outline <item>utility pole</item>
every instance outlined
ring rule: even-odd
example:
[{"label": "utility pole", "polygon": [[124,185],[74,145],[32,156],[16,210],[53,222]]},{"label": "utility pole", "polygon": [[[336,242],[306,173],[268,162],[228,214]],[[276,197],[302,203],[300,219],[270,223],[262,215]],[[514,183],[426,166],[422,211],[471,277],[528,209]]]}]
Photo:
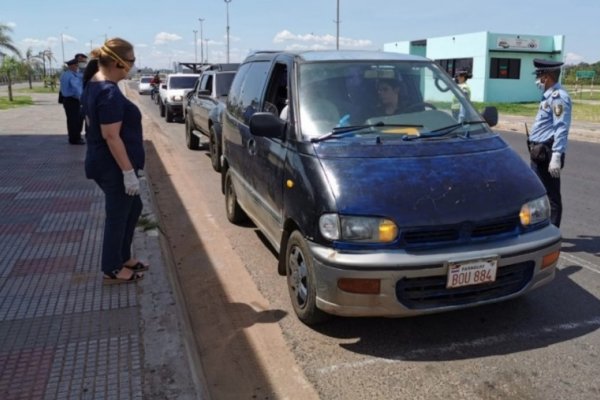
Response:
[{"label": "utility pole", "polygon": [[340,22],[339,15],[339,0],[337,0],[336,20],[336,50],[339,50],[339,26]]},{"label": "utility pole", "polygon": [[195,57],[195,63],[197,63],[197,35],[198,31],[197,30],[193,30],[194,34],[194,39]]},{"label": "utility pole", "polygon": [[200,26],[200,37],[201,53],[200,62],[203,63],[204,63],[203,44],[203,23],[204,19],[203,18],[199,18]]},{"label": "utility pole", "polygon": [[226,4],[226,16],[227,24],[226,28],[227,46],[227,53],[226,62],[229,63],[230,61],[230,36],[229,15],[229,4],[232,0],[223,0]]}]

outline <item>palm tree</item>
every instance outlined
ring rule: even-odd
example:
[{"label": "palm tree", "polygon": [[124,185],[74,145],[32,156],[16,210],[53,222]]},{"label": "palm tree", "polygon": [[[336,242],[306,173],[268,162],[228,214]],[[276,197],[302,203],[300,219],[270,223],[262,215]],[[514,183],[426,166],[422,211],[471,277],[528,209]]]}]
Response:
[{"label": "palm tree", "polygon": [[0,49],[4,48],[12,52],[17,56],[21,57],[19,50],[15,46],[12,41],[12,39],[9,34],[13,29],[9,26],[4,24],[0,24]]},{"label": "palm tree", "polygon": [[27,72],[29,84],[29,88],[32,89],[32,75],[35,69],[39,71],[39,69],[42,63],[41,63],[40,59],[32,54],[32,49],[28,48],[26,52],[26,57],[23,61]]}]

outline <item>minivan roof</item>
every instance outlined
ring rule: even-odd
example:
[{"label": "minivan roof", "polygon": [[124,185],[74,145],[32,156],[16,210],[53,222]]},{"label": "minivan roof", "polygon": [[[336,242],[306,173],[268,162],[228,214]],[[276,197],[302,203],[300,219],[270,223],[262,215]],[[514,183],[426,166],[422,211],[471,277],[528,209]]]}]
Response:
[{"label": "minivan roof", "polygon": [[374,51],[363,50],[359,51],[353,50],[343,50],[339,51],[331,50],[324,50],[320,51],[310,50],[308,51],[300,51],[296,52],[288,51],[257,51],[249,55],[245,61],[260,59],[271,59],[281,54],[288,54],[307,62],[318,61],[332,61],[336,60],[345,61],[358,61],[381,60],[414,61],[431,61],[424,57],[413,55],[392,52]]}]

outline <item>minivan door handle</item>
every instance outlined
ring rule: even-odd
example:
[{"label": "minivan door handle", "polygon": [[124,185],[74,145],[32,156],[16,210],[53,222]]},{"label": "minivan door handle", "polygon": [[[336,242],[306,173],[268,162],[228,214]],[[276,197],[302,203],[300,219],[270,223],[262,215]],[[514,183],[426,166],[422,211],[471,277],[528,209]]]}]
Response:
[{"label": "minivan door handle", "polygon": [[256,143],[255,139],[252,138],[248,140],[247,145],[248,149],[248,153],[253,156],[256,155]]}]

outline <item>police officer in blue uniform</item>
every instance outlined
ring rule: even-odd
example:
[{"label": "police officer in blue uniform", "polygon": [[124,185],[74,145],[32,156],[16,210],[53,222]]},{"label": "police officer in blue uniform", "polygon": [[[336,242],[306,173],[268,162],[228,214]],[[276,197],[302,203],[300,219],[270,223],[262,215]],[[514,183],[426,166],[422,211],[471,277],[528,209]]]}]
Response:
[{"label": "police officer in blue uniform", "polygon": [[80,100],[83,90],[83,76],[78,70],[78,63],[77,59],[73,59],[66,62],[67,70],[63,72],[60,78],[60,90],[62,97],[62,102],[65,112],[67,120],[68,140],[70,144],[77,145],[82,145],[86,143],[82,138],[81,133],[83,126],[83,116],[81,112]]},{"label": "police officer in blue uniform", "polygon": [[531,166],[545,186],[551,207],[551,222],[558,227],[561,221],[562,211],[562,205],[560,187],[560,174],[564,164],[569,130],[571,122],[571,100],[568,94],[559,83],[560,72],[563,62],[535,59],[534,63],[537,86],[543,93],[539,108],[531,132],[528,137],[528,146],[531,158]]}]

